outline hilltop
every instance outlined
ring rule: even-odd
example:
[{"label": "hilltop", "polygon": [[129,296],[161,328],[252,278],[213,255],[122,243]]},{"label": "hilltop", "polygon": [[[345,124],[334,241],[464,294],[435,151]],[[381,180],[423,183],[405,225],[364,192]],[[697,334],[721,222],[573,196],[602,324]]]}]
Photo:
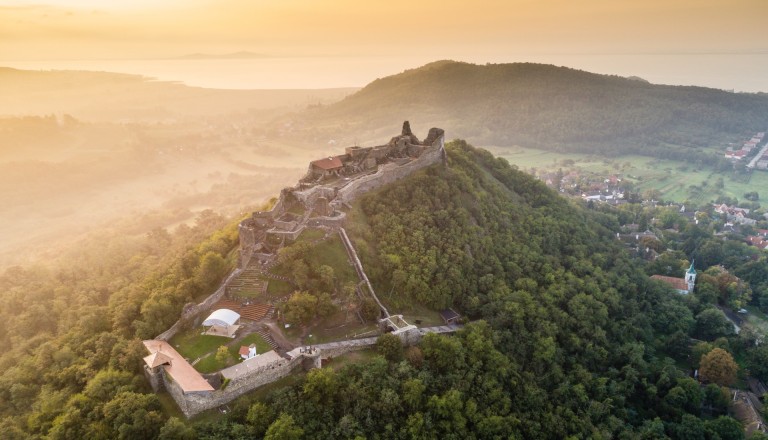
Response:
[{"label": "hilltop", "polygon": [[[344,367],[344,362],[294,378],[294,385],[234,401],[223,421],[206,418],[186,425],[164,413],[161,399],[151,393],[138,367],[144,354],[138,342],[175,321],[186,304],[213,291],[231,265],[236,238],[234,224],[219,232],[221,222],[210,217],[196,228],[144,237],[107,237],[61,267],[48,270],[16,268],[0,275],[0,288],[12,294],[0,296],[1,364],[5,367],[0,388],[1,428],[17,437],[77,438],[94,436],[155,438],[163,432],[186,432],[185,438],[233,437],[245,433],[254,438],[285,428],[316,438],[411,438],[415,432],[429,438],[561,438],[582,434],[628,438],[660,432],[675,438],[690,428],[724,433],[730,419],[699,420],[699,407],[703,404],[722,414],[717,386],[705,392],[666,358],[669,343],[684,350],[695,319],[683,298],[648,280],[615,239],[616,218],[574,205],[506,162],[459,140],[447,145],[447,168],[439,163],[362,196],[349,207],[347,226],[373,284],[390,310],[454,307],[475,321],[452,337],[426,335],[420,344],[405,351],[394,346]],[[308,262],[309,269],[325,262]]]},{"label": "hilltop", "polygon": [[740,94],[702,87],[656,85],[638,79],[596,74],[564,67],[526,63],[477,65],[451,61],[438,61],[388,77],[377,79],[356,93],[336,103],[301,116],[309,126],[328,127],[339,121],[359,132],[367,131],[371,133],[391,120],[410,118],[413,124],[450,126],[452,135],[487,145],[517,145],[561,151],[600,153],[615,155],[629,152],[656,155],[661,146],[673,148],[710,146],[722,141],[764,130],[768,123],[768,96],[761,94]]}]

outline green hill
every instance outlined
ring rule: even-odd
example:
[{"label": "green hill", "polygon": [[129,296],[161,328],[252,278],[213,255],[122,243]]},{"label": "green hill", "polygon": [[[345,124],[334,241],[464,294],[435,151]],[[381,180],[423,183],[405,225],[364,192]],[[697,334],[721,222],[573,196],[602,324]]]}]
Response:
[{"label": "green hill", "polygon": [[337,103],[305,115],[310,125],[323,127],[342,121],[346,131],[358,132],[388,125],[391,120],[410,119],[415,126],[450,126],[450,135],[487,145],[517,145],[563,151],[596,152],[619,154],[630,151],[650,155],[664,154],[660,147],[668,145],[695,147],[715,145],[725,139],[730,140],[768,129],[768,96],[757,94],[738,94],[709,88],[656,85],[634,79],[595,74],[570,68],[528,63],[478,65],[449,61],[438,61],[419,68],[374,81],[358,92]]},{"label": "green hill", "polygon": [[[712,415],[722,414],[722,394],[716,386],[708,395],[666,356],[684,354],[694,318],[684,298],[648,280],[615,239],[616,218],[577,206],[506,162],[459,140],[448,145],[448,167],[434,166],[361,198],[350,212],[348,229],[372,279],[393,311],[417,305],[438,309],[451,305],[476,321],[453,337],[431,335],[404,353],[391,344],[385,356],[337,369],[312,370],[295,385],[235,401],[227,414],[184,424],[164,413],[159,399],[150,393],[140,368],[143,351],[138,340],[154,335],[175,320],[184,304],[213,289],[226,267],[225,257],[236,242],[235,225],[206,237],[220,219],[202,217],[196,228],[132,239],[114,233],[57,269],[13,268],[0,277],[0,367],[0,430],[15,438],[262,438],[323,438],[665,438],[683,438],[690,429],[712,438],[727,431],[732,419],[699,419],[704,404]],[[720,345],[744,346],[735,339]]]}]

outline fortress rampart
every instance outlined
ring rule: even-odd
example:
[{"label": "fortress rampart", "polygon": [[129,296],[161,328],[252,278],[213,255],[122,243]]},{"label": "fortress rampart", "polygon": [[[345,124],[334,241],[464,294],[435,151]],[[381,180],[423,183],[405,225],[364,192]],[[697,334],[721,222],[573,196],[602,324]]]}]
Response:
[{"label": "fortress rampart", "polygon": [[[372,147],[348,147],[344,154],[312,161],[306,174],[295,187],[283,189],[272,210],[255,212],[239,225],[240,245],[239,268],[232,272],[219,289],[200,304],[188,305],[177,322],[153,341],[145,341],[145,345],[168,340],[184,327],[199,325],[201,315],[225,295],[227,284],[241,273],[253,258],[264,263],[276,260],[279,248],[287,241],[294,241],[306,227],[324,227],[338,230],[345,240],[348,248],[352,247],[342,227],[347,215],[342,209],[362,194],[394,182],[428,166],[446,161],[443,129],[432,128],[423,143],[413,135],[406,120],[401,134],[392,138],[388,144]],[[185,360],[176,354],[175,360],[166,359],[154,352],[145,359],[144,371],[154,390],[167,389],[187,418],[220,406],[252,390],[285,377],[302,367],[306,369],[320,367],[323,361],[349,352],[369,348],[376,344],[376,337],[335,342],[294,349],[282,357],[273,352],[268,352],[223,370],[209,377],[213,390]],[[419,329],[403,320],[401,315],[390,316],[379,302],[386,317],[379,322],[382,332],[391,332],[401,338],[404,345],[415,345],[426,332],[453,332],[455,327]],[[186,365],[202,382],[207,389],[185,390],[168,372],[173,365]],[[222,378],[226,381],[219,386],[216,381]]]},{"label": "fortress rampart", "polygon": [[432,128],[422,143],[410,131],[410,124],[406,120],[401,134],[392,138],[388,144],[371,147],[348,146],[344,154],[320,159],[311,162],[306,174],[295,187],[283,189],[272,210],[255,212],[239,225],[240,245],[240,268],[246,267],[252,258],[256,257],[264,262],[264,256],[274,254],[283,242],[295,240],[305,226],[323,226],[335,228],[342,225],[345,217],[343,207],[361,195],[403,178],[421,169],[445,160],[444,131],[438,128]]}]

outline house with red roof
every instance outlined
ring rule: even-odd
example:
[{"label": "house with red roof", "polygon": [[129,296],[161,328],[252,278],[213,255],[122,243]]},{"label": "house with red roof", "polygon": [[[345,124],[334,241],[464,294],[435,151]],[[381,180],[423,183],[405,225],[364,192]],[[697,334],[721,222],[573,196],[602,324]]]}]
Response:
[{"label": "house with red roof", "polygon": [[746,242],[751,245],[756,247],[762,250],[768,249],[768,240],[763,236],[752,235],[746,237]]},{"label": "house with red roof", "polygon": [[726,151],[725,154],[725,158],[730,159],[736,160],[740,160],[747,154],[747,150],[739,149],[741,150],[731,151]]}]

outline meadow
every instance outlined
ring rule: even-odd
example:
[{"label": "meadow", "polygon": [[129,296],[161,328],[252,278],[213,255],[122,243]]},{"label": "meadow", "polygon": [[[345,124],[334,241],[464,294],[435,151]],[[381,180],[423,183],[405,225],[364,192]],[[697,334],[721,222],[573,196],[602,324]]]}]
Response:
[{"label": "meadow", "polygon": [[699,205],[713,201],[722,196],[743,200],[745,193],[768,187],[768,172],[756,170],[748,174],[737,174],[733,172],[718,172],[706,166],[695,164],[695,157],[689,162],[655,158],[638,155],[629,155],[613,157],[602,157],[591,154],[563,153],[520,147],[501,147],[491,146],[486,148],[497,156],[502,157],[522,170],[531,172],[554,171],[561,169],[565,172],[572,169],[599,176],[617,175],[633,184],[633,191],[642,194],[650,190],[657,190],[664,200],[693,203]]}]

